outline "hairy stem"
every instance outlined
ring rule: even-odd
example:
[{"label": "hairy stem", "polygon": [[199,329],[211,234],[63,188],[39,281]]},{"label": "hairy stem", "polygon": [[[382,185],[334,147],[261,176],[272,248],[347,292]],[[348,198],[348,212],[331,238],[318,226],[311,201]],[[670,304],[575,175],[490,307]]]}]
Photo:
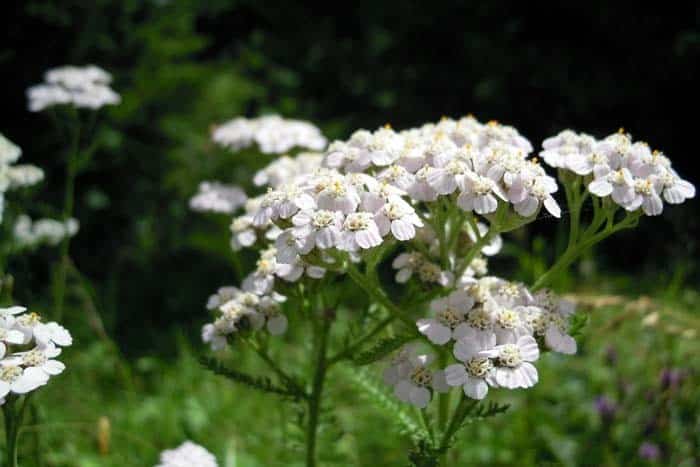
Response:
[{"label": "hairy stem", "polygon": [[316,356],[312,386],[308,403],[309,408],[308,413],[306,436],[306,463],[307,467],[314,467],[317,465],[316,458],[316,452],[317,436],[323,389],[328,362],[327,357],[328,337],[331,321],[331,316],[324,315],[322,318],[322,323],[318,332],[318,336],[316,346]]}]

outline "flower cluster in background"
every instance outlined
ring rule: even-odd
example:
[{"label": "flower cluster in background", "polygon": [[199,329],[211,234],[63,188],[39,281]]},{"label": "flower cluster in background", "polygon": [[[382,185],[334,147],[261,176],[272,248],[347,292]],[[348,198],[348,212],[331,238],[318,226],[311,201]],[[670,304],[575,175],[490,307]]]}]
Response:
[{"label": "flower cluster in background", "polygon": [[57,246],[66,238],[72,237],[76,235],[79,229],[79,222],[73,218],[63,221],[47,218],[32,220],[29,216],[22,214],[16,220],[13,228],[14,240],[14,246],[18,249],[33,249],[43,245]]},{"label": "flower cluster in background", "polygon": [[548,165],[585,177],[588,191],[597,197],[609,199],[628,211],[635,211],[641,208],[646,215],[653,216],[661,214],[663,210],[663,201],[672,204],[679,204],[695,196],[695,187],[680,177],[672,167],[670,159],[661,152],[650,148],[648,144],[641,141],[633,142],[631,136],[622,131],[610,135],[599,141],[589,135],[576,133],[570,130],[566,130],[544,141],[541,156]]},{"label": "flower cluster in background", "polygon": [[61,353],[61,348],[72,345],[72,337],[68,331],[56,322],[44,323],[39,315],[35,313],[26,313],[26,308],[18,306],[14,306],[0,309],[0,400],[3,404],[8,397],[21,395],[29,393],[47,384],[50,378],[63,372],[65,365],[56,359]]},{"label": "flower cluster in background", "polygon": [[8,191],[34,185],[42,181],[44,177],[44,173],[42,169],[33,165],[25,164],[15,164],[22,154],[21,149],[1,134],[0,135],[0,221],[2,221],[4,207],[5,193]]},{"label": "flower cluster in background", "polygon": [[270,115],[251,119],[239,117],[216,127],[212,134],[212,140],[220,146],[233,150],[239,150],[256,144],[261,152],[267,154],[282,154],[294,148],[303,148],[313,150],[321,150],[325,148],[327,141],[319,129],[311,123],[299,120],[285,119],[277,115]]},{"label": "flower cluster in background", "polygon": [[190,441],[186,441],[175,449],[167,450],[163,451],[160,455],[160,462],[154,467],[219,467],[215,457],[203,447]]},{"label": "flower cluster in background", "polygon": [[218,182],[207,181],[200,183],[198,193],[189,200],[190,208],[195,211],[220,213],[229,214],[233,213],[247,201],[247,197],[244,191],[239,187],[226,185]]},{"label": "flower cluster in background", "polygon": [[120,103],[121,98],[109,85],[112,80],[111,75],[99,67],[92,65],[82,67],[65,66],[49,70],[45,74],[43,83],[31,87],[26,91],[29,102],[28,107],[31,112],[40,112],[47,108],[59,105],[69,105],[79,108],[98,109],[106,105],[114,105]]}]

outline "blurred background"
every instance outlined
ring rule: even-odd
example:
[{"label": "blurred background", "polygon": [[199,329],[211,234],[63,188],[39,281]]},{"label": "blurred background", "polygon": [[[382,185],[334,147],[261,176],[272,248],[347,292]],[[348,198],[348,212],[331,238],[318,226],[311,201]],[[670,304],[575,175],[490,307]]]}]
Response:
[{"label": "blurred background", "polygon": [[[272,113],[313,121],[331,140],[388,123],[398,129],[471,113],[483,121],[494,119],[516,127],[535,144],[567,127],[601,137],[622,128],[666,153],[683,176],[698,186],[696,117],[700,56],[700,8],[696,2],[674,2],[670,8],[599,1],[538,6],[523,2],[356,2],[336,17],[330,3],[320,7],[303,2],[160,0],[29,1],[4,4],[0,64],[2,72],[0,131],[24,149],[23,159],[48,171],[35,211],[49,213],[62,197],[64,142],[44,114],[28,113],[24,93],[47,69],[66,64],[96,64],[112,73],[123,104],[102,111],[101,147],[88,171],[78,179],[76,216],[82,224],[70,254],[90,285],[88,294],[72,294],[65,324],[79,336],[67,359],[70,371],[42,396],[47,403],[33,428],[39,466],[153,465],[159,450],[189,437],[206,445],[229,465],[288,465],[297,458],[294,433],[281,434],[271,426],[285,426],[294,413],[278,412],[278,403],[204,373],[195,360],[204,349],[198,338],[206,297],[220,285],[236,283],[226,216],[194,214],[186,204],[202,179],[246,184],[257,167],[213,145],[208,138],[211,126],[234,117]],[[475,465],[634,465],[698,465],[700,437],[697,334],[700,320],[697,200],[693,200],[604,243],[557,285],[583,297],[592,312],[578,358],[549,358],[537,389],[513,396],[511,413],[468,432],[461,459]],[[350,405],[335,411],[343,430],[325,447],[328,465],[405,465],[405,446],[380,437],[354,436],[357,430],[376,430],[378,413],[368,406],[364,417],[353,417]],[[550,261],[562,236],[546,219],[510,236],[513,245],[491,267],[499,272],[520,271],[519,280],[531,281]],[[49,267],[57,252],[50,249],[17,259],[9,267],[15,277],[18,303],[47,304]],[[353,393],[343,394],[352,403],[361,404]]]}]

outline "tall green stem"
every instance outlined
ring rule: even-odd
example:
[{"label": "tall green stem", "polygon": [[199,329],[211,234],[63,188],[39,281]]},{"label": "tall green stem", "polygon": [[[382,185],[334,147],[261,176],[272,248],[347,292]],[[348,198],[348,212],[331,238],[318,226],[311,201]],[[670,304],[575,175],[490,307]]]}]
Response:
[{"label": "tall green stem", "polygon": [[26,395],[18,409],[17,404],[20,399],[11,396],[2,407],[4,418],[6,440],[5,463],[7,467],[18,467],[18,443],[21,426],[24,415],[30,396]]},{"label": "tall green stem", "polygon": [[[76,125],[67,162],[64,197],[63,216],[64,222],[68,221],[73,215],[75,199],[75,182],[78,172],[78,167],[80,155],[80,137],[81,131],[79,121],[76,116]],[[55,287],[55,314],[57,320],[62,320],[65,298],[67,277],[69,261],[70,235],[65,235],[61,243],[59,264]]]},{"label": "tall green stem", "polygon": [[307,467],[314,467],[317,465],[316,458],[316,449],[318,428],[322,397],[325,379],[326,371],[328,367],[327,352],[329,332],[332,318],[323,312],[322,323],[318,332],[316,348],[316,358],[312,383],[312,386],[308,403],[309,407],[306,434],[306,463]]}]

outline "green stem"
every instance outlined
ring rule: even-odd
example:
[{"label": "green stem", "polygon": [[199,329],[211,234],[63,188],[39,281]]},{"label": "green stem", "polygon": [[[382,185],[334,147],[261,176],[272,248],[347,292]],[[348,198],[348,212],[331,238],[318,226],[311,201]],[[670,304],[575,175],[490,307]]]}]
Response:
[{"label": "green stem", "polygon": [[459,268],[455,274],[455,281],[459,280],[462,276],[471,263],[472,261],[485,245],[496,235],[498,231],[492,225],[488,231],[480,238],[476,241],[469,251],[462,260],[462,263]]},{"label": "green stem", "polygon": [[331,316],[323,316],[321,325],[317,341],[316,359],[310,395],[308,402],[309,408],[306,435],[306,463],[307,467],[314,467],[317,465],[316,458],[316,453],[317,435],[322,396],[326,372],[328,367],[327,352],[328,340],[331,321]]},{"label": "green stem", "polygon": [[393,322],[396,317],[391,315],[378,323],[374,328],[362,337],[331,358],[329,358],[327,366],[329,367],[345,359],[350,358],[358,350],[370,339],[382,331],[387,326]]},{"label": "green stem", "polygon": [[[78,172],[78,167],[80,155],[80,136],[81,132],[80,123],[76,116],[77,124],[73,136],[67,162],[63,212],[63,220],[68,221],[73,215],[75,199],[75,182]],[[55,295],[55,316],[58,321],[62,319],[65,300],[66,287],[68,268],[68,261],[70,245],[70,236],[66,235],[62,240],[60,250],[59,267],[56,280]]]},{"label": "green stem", "polygon": [[603,230],[594,234],[590,234],[588,228],[581,239],[581,241],[569,246],[565,252],[559,258],[536,282],[533,287],[533,290],[538,290],[550,284],[555,276],[561,273],[591,247],[613,234],[617,232],[625,229],[634,227],[637,223],[641,214],[639,211],[632,213],[628,213],[626,217],[616,224],[609,222]]},{"label": "green stem", "polygon": [[22,421],[31,395],[25,395],[21,405],[18,410],[16,406],[20,398],[8,399],[2,408],[4,416],[6,441],[5,463],[7,467],[18,467],[18,442]]},{"label": "green stem", "polygon": [[[450,392],[446,392],[438,394],[438,426],[441,431],[444,430],[447,423],[449,409],[450,403]],[[439,362],[440,368],[444,368],[447,366],[448,358],[448,353],[444,350],[440,352],[439,358]]]},{"label": "green stem", "polygon": [[369,297],[377,302],[385,308],[396,317],[415,330],[415,322],[392,302],[379,287],[370,283],[361,272],[357,269],[355,265],[348,261],[346,270],[351,279],[370,296]]},{"label": "green stem", "polygon": [[478,403],[478,401],[470,399],[463,394],[455,410],[446,430],[444,432],[439,447],[439,451],[446,451],[449,446],[453,436],[461,426],[465,418]]},{"label": "green stem", "polygon": [[304,389],[300,387],[294,379],[283,370],[277,364],[256,342],[249,340],[250,345],[271,370],[278,375],[281,380],[288,386],[300,394],[305,394]]}]

